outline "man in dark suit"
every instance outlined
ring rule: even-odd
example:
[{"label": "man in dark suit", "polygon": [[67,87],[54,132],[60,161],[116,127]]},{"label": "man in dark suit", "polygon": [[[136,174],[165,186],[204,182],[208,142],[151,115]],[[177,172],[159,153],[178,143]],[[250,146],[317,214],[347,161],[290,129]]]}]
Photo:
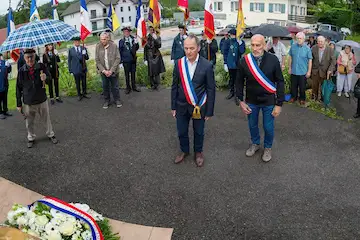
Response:
[{"label": "man in dark suit", "polygon": [[[68,64],[69,72],[74,76],[76,84],[77,89],[78,99],[80,101],[84,98],[89,98],[89,96],[87,96],[86,81],[86,75],[87,71],[86,60],[90,60],[89,59],[88,53],[86,48],[82,46],[80,46],[80,37],[75,37],[77,38],[73,38],[74,42],[74,47],[70,48],[68,52]],[[81,92],[81,87],[79,86],[82,86],[82,90]]]},{"label": "man in dark suit", "polygon": [[336,61],[333,49],[326,45],[326,39],[322,36],[317,37],[317,45],[311,48],[313,57],[311,74],[312,86],[312,98],[316,101],[321,99],[321,86],[325,79],[329,79],[333,72],[335,67]]},{"label": "man in dark suit", "polygon": [[[200,42],[200,56],[201,56],[210,61],[213,65],[215,68],[216,62],[216,54],[218,51],[218,46],[217,41],[215,38],[211,40],[207,38],[207,37],[203,30],[202,35],[203,33],[203,38]],[[210,54],[209,52],[210,50]]]},{"label": "man in dark suit", "polygon": [[[252,143],[250,147],[246,152],[246,156],[251,157],[260,149],[260,137],[258,124],[259,120],[259,112],[262,111],[263,119],[263,126],[265,134],[264,141],[264,153],[262,157],[263,162],[267,162],[271,160],[271,152],[274,136],[274,118],[278,116],[281,112],[282,104],[284,100],[284,80],[278,58],[274,55],[265,51],[266,43],[263,35],[254,35],[251,39],[251,48],[252,52],[244,56],[240,61],[236,81],[236,94],[240,101],[240,107],[244,113],[248,116],[248,122]],[[246,97],[244,100],[244,90],[246,80]]]},{"label": "man in dark suit", "polygon": [[199,55],[200,45],[200,40],[194,34],[190,34],[184,42],[184,47],[186,56],[175,62],[171,95],[171,106],[173,118],[176,118],[178,135],[180,142],[181,152],[176,158],[175,163],[181,163],[189,153],[189,140],[188,131],[190,118],[193,118],[194,140],[194,148],[196,165],[200,167],[204,165],[203,148],[205,121],[209,120],[214,115],[215,93],[216,84],[215,83],[213,67],[212,63]]},{"label": "man in dark suit", "polygon": [[181,58],[185,55],[184,48],[184,41],[186,38],[187,37],[186,32],[186,25],[185,27],[182,23],[178,26],[179,30],[179,34],[175,37],[173,42],[171,55],[171,59],[173,62]]},{"label": "man in dark suit", "polygon": [[[139,44],[136,38],[130,35],[131,31],[131,27],[125,27],[122,29],[124,36],[119,42],[119,50],[121,59],[121,63],[120,67],[123,67],[124,69],[126,81],[126,89],[125,93],[128,94],[132,91],[139,92],[141,91],[136,86],[135,78],[136,74],[136,64],[137,60],[136,53],[139,48]],[[130,74],[131,76],[131,87],[130,84]]]}]

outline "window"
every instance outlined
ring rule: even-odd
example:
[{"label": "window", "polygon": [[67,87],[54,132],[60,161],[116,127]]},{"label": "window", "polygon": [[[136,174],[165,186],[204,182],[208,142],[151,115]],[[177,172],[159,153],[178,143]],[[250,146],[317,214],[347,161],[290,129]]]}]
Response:
[{"label": "window", "polygon": [[269,6],[269,13],[285,13],[285,4],[276,4],[270,3]]},{"label": "window", "polygon": [[291,15],[294,15],[295,11],[295,6],[293,4],[291,7]]},{"label": "window", "polygon": [[131,7],[129,5],[128,7],[128,11],[131,11]]},{"label": "window", "polygon": [[123,7],[120,7],[120,12],[123,12]]},{"label": "window", "polygon": [[301,4],[301,0],[297,0],[297,3],[300,4]]},{"label": "window", "polygon": [[223,3],[221,2],[214,2],[214,11],[218,11],[219,12],[223,10]]},{"label": "window", "polygon": [[96,10],[91,10],[91,18],[96,18]]},{"label": "window", "polygon": [[104,19],[104,28],[103,26],[104,29],[107,28],[107,19]]},{"label": "window", "polygon": [[103,8],[103,14],[106,14],[107,12],[106,8]]},{"label": "window", "polygon": [[264,12],[265,9],[264,8],[265,4],[263,3],[250,3],[250,11],[255,12]]},{"label": "window", "polygon": [[131,20],[131,16],[129,16],[129,22],[133,21]]},{"label": "window", "polygon": [[95,30],[96,32],[97,28],[97,22],[92,22],[92,30],[94,31]]},{"label": "window", "polygon": [[75,30],[77,30],[77,26],[75,24],[74,26]]},{"label": "window", "polygon": [[74,14],[72,14],[71,17],[74,18]]},{"label": "window", "polygon": [[232,1],[231,4],[231,11],[233,12],[238,11],[239,4],[237,3],[239,2]]},{"label": "window", "polygon": [[121,20],[123,24],[124,22],[124,17],[121,17]]}]

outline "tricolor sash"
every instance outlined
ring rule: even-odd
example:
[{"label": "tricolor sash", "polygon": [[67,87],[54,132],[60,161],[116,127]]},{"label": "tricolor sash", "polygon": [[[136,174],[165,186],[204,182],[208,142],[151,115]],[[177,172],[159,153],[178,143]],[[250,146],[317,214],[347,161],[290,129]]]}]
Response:
[{"label": "tricolor sash", "polygon": [[249,54],[248,54],[244,56],[247,66],[248,66],[251,73],[254,77],[257,82],[267,91],[270,93],[276,93],[276,88],[275,83],[274,83],[270,80],[267,78],[258,65],[254,57],[250,52]]},{"label": "tricolor sash", "polygon": [[68,214],[78,219],[80,219],[87,223],[90,227],[92,234],[92,239],[95,240],[104,240],[104,238],[99,226],[98,225],[93,217],[87,213],[74,206],[70,204],[55,198],[51,197],[43,197],[45,198],[39,200],[28,206],[29,208],[35,204],[37,202],[44,204],[63,213]]},{"label": "tricolor sash", "polygon": [[205,92],[204,94],[199,101],[193,86],[192,81],[189,70],[188,64],[186,60],[186,56],[178,60],[178,67],[180,75],[180,77],[182,85],[187,102],[195,107],[194,109],[193,116],[194,119],[201,119],[200,108],[202,106],[206,103],[207,98],[207,94]]}]

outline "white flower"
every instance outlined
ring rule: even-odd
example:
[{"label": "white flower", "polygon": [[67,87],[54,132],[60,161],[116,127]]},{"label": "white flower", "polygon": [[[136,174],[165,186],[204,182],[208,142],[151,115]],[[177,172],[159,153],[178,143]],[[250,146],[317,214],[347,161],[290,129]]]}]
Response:
[{"label": "white flower", "polygon": [[30,229],[27,231],[27,235],[28,234],[32,236],[38,237],[39,235],[37,232]]},{"label": "white flower", "polygon": [[28,219],[26,217],[22,216],[18,217],[16,221],[18,225],[22,226],[27,224],[28,223]]},{"label": "white flower", "polygon": [[15,224],[15,219],[14,221],[15,213],[14,211],[9,211],[7,215],[7,219],[10,223],[11,224]]},{"label": "white flower", "polygon": [[86,231],[85,231],[81,233],[81,237],[85,240],[92,240],[92,235],[90,231],[88,230]]},{"label": "white flower", "polygon": [[72,239],[70,240],[82,240],[81,236],[80,238],[80,234],[81,233],[72,235]]},{"label": "white flower", "polygon": [[45,239],[50,240],[62,240],[62,238],[60,232],[56,231],[53,231],[45,237]]},{"label": "white flower", "polygon": [[102,215],[91,209],[89,212],[90,215],[97,221],[103,221],[104,219],[104,217]]},{"label": "white flower", "polygon": [[66,222],[61,225],[60,225],[59,229],[60,233],[66,236],[71,236],[76,230],[75,224],[71,222]]},{"label": "white flower", "polygon": [[52,232],[57,230],[56,226],[51,223],[53,222],[49,222],[45,227],[45,231],[47,235],[48,233],[48,235]]},{"label": "white flower", "polygon": [[37,216],[35,219],[35,223],[40,226],[45,226],[49,221],[49,220],[46,216],[42,215],[41,216]]},{"label": "white flower", "polygon": [[86,204],[74,203],[76,204],[72,204],[72,205],[81,210],[85,212],[88,212],[90,209],[90,207]]}]

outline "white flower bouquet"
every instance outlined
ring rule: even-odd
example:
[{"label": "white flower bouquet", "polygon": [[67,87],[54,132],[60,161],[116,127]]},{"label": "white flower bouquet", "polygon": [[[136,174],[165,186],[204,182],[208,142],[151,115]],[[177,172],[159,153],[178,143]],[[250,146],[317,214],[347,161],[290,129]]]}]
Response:
[{"label": "white flower bouquet", "polygon": [[7,220],[5,224],[11,227],[16,228],[30,235],[38,238],[42,240],[120,240],[119,236],[111,231],[109,221],[100,214],[91,209],[88,205],[77,203],[66,203],[54,198],[44,198],[29,206],[23,206],[19,204],[14,205],[7,215]]}]

